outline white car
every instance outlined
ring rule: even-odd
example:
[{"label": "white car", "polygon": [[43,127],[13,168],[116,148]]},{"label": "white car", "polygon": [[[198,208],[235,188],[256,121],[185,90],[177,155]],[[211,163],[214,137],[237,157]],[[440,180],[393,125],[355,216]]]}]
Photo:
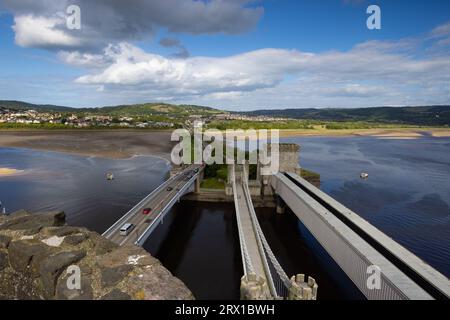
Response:
[{"label": "white car", "polygon": [[134,225],[130,223],[126,223],[121,227],[120,231],[120,235],[125,236],[126,236],[134,229]]}]

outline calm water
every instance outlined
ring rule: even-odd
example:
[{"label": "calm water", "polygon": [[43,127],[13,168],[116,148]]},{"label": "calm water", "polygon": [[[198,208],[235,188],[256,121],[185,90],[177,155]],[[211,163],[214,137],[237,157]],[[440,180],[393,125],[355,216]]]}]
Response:
[{"label": "calm water", "polygon": [[[284,140],[302,144],[301,161],[302,166],[322,173],[322,189],[329,193],[444,273],[449,276],[450,211],[450,188],[447,179],[450,172],[450,140],[427,138],[419,140],[379,140],[368,138],[293,138]],[[0,166],[26,170],[25,175],[0,178],[0,199],[10,212],[23,208],[31,211],[65,210],[69,224],[84,226],[101,233],[167,177],[169,166],[164,160],[151,157],[136,157],[125,160],[111,160],[91,157],[87,158],[60,153],[33,151],[24,149],[0,148]],[[201,204],[184,202],[177,205],[149,239],[144,247],[159,259],[174,274],[185,282],[198,299],[239,299],[239,282],[242,272],[236,223],[232,204]],[[257,211],[265,235],[288,275],[303,273],[314,276],[320,285],[319,299],[362,298],[356,289],[293,214],[277,215],[270,208]],[[363,181],[358,178],[361,171],[369,171],[370,179]],[[114,172],[116,179],[108,182],[104,175],[109,171]]]},{"label": "calm water", "polygon": [[[87,227],[98,232],[102,232],[142,198],[158,186],[166,177],[169,167],[166,161],[152,157],[136,157],[125,160],[114,160],[92,157],[85,157],[70,155],[64,153],[35,151],[26,149],[6,148],[0,148],[0,167],[7,167],[24,170],[26,174],[12,177],[0,177],[0,200],[9,212],[24,209],[34,212],[39,211],[64,210],[69,224]],[[115,176],[115,181],[106,181],[106,172],[113,172]]]}]

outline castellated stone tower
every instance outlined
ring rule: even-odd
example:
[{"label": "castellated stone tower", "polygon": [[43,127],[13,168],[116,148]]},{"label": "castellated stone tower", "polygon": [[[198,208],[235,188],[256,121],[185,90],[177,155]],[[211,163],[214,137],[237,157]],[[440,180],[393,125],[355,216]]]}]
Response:
[{"label": "castellated stone tower", "polygon": [[279,146],[279,163],[280,167],[279,172],[292,172],[300,175],[299,156],[300,150],[300,146],[296,144],[281,143]]},{"label": "castellated stone tower", "polygon": [[[266,170],[270,167],[271,170],[273,170],[273,164],[277,161],[277,168],[279,172],[292,172],[300,175],[299,156],[300,150],[300,146],[296,144],[286,143],[273,143],[264,146],[264,154],[269,158],[272,165],[261,166],[258,171],[258,174],[263,175]],[[268,162],[265,158],[264,162],[267,163]]]},{"label": "castellated stone tower", "polygon": [[309,277],[306,283],[304,274],[299,274],[291,278],[291,286],[289,290],[289,294],[287,300],[317,300],[317,294],[318,286],[314,278]]},{"label": "castellated stone tower", "polygon": [[[258,166],[258,178],[261,182],[262,190],[262,195],[272,195],[272,191],[270,187],[270,182],[271,176],[267,175],[267,171],[273,170],[274,166],[273,165],[274,161],[278,160],[276,166],[279,172],[291,172],[300,175],[301,173],[301,169],[299,165],[299,160],[300,146],[296,144],[286,143],[281,143],[277,144],[273,143],[265,146],[266,149],[265,153],[271,160],[271,165],[263,166]],[[264,171],[265,173],[261,173]]]}]

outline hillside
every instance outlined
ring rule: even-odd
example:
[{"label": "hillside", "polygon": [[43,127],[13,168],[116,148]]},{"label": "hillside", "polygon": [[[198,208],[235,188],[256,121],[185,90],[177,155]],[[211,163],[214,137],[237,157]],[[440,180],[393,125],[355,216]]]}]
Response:
[{"label": "hillside", "polygon": [[124,115],[124,114],[132,116],[157,115],[163,115],[178,116],[182,117],[192,115],[208,115],[215,114],[223,112],[222,111],[208,107],[192,105],[176,105],[160,103],[147,103],[145,104],[124,105],[114,106],[110,106],[88,110],[89,111],[93,111],[104,114],[113,115]]},{"label": "hillside", "polygon": [[[247,112],[235,112],[233,113],[249,116],[260,116],[277,117],[301,120],[307,120],[323,122],[347,122],[345,123],[357,122],[416,125],[423,126],[450,126],[450,106],[419,106],[415,107],[382,107],[347,109],[330,108],[328,109],[289,109],[267,110],[259,110]],[[52,111],[64,113],[109,115],[115,117],[126,116],[148,118],[153,118],[162,121],[170,119],[185,119],[190,116],[195,115],[208,116],[223,113],[223,111],[209,107],[193,105],[180,105],[161,103],[150,103],[126,105],[108,106],[96,108],[74,108],[63,106],[34,104],[18,101],[0,100],[0,110],[5,109],[24,110],[33,109],[42,112]]]},{"label": "hillside", "polygon": [[265,116],[298,119],[309,120],[330,121],[349,122],[358,121],[384,123],[400,124],[440,126],[450,126],[450,106],[420,106],[416,107],[380,107],[368,108],[346,109],[289,109],[267,110],[259,110],[248,112],[238,112],[248,116]]},{"label": "hillside", "polygon": [[45,112],[49,111],[64,112],[69,112],[74,109],[72,108],[63,106],[49,105],[42,105],[29,103],[21,101],[9,100],[0,100],[0,108],[18,110],[27,110],[32,109],[38,111]]},{"label": "hillside", "polygon": [[176,105],[160,103],[151,103],[113,106],[108,106],[97,108],[74,108],[62,106],[33,104],[19,101],[0,100],[0,108],[18,110],[26,110],[33,109],[37,111],[44,112],[53,111],[67,113],[83,113],[119,116],[142,116],[157,115],[177,117],[185,117],[191,115],[208,115],[222,113],[222,111],[209,107],[190,105]]}]

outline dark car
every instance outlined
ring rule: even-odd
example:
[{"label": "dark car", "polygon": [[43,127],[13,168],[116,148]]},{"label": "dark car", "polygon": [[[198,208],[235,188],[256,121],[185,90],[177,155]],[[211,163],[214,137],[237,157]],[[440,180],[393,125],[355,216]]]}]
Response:
[{"label": "dark car", "polygon": [[171,191],[174,189],[172,187],[168,187],[166,190],[170,192]]},{"label": "dark car", "polygon": [[144,208],[142,211],[143,214],[145,215],[149,215],[152,211],[152,209],[150,208]]}]

